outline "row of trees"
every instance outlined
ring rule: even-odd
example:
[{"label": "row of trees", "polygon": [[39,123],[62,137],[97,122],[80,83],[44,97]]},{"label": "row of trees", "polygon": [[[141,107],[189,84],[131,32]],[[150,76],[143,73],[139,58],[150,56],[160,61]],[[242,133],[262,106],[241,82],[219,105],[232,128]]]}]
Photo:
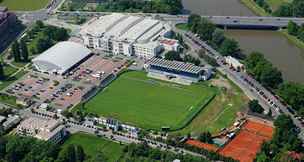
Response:
[{"label": "row of trees", "polygon": [[299,83],[285,82],[283,80],[281,72],[276,68],[268,61],[267,61],[261,53],[253,52],[255,53],[250,54],[245,60],[245,64],[247,72],[252,75],[253,75],[255,79],[259,81],[262,85],[271,89],[276,93],[288,104],[295,110],[297,111],[298,115],[304,117],[304,84]]},{"label": "row of trees", "polygon": [[83,162],[85,159],[85,155],[83,150],[81,146],[69,145],[63,148],[55,144],[43,141],[28,137],[10,136],[5,137],[0,137],[0,161],[7,162],[64,162]]},{"label": "row of trees", "polygon": [[271,8],[267,0],[254,0],[255,3],[262,8],[268,13],[274,15],[272,16],[287,17],[303,17],[304,15],[304,0],[294,0],[288,3],[289,2],[285,2],[280,5],[277,9],[273,10]]},{"label": "row of trees", "polygon": [[37,21],[33,28],[27,32],[27,35],[23,38],[21,39],[20,44],[23,42],[25,47],[27,43],[29,48],[29,53],[34,54],[39,54],[43,52],[47,49],[54,45],[56,43],[60,41],[64,41],[68,39],[69,37],[68,31],[66,29],[48,25],[43,24],[43,22],[39,21]]},{"label": "row of trees", "polygon": [[11,54],[13,57],[15,62],[28,62],[29,60],[29,52],[27,46],[27,45],[24,39],[21,39],[21,41],[15,41],[12,45],[11,50]]},{"label": "row of trees", "polygon": [[290,17],[303,17],[304,15],[304,0],[293,0],[289,3],[284,3],[281,5],[280,5],[278,9],[273,12],[274,17],[275,16]]},{"label": "row of trees", "polygon": [[278,95],[285,101],[290,105],[291,105],[293,109],[297,111],[298,115],[304,117],[304,84],[296,83],[285,83],[281,85],[277,91]]},{"label": "row of trees", "polygon": [[11,136],[1,137],[0,135],[0,162],[82,162],[86,161],[87,162],[108,162],[107,158],[103,154],[102,152],[99,152],[95,155],[91,157],[85,154],[85,151],[82,146],[78,145],[70,144],[63,146],[63,147],[56,144],[35,139],[30,137]]},{"label": "row of trees", "polygon": [[199,59],[195,58],[190,55],[185,55],[183,58],[181,57],[179,52],[174,51],[170,51],[165,54],[165,58],[166,60],[177,61],[181,61],[194,64],[198,66],[201,63]]},{"label": "row of trees", "polygon": [[[130,0],[114,0],[116,1],[111,0],[107,0],[102,2],[97,5],[96,10],[98,12],[135,12],[156,13],[162,13],[177,14],[181,13],[181,12],[183,8],[182,1],[180,0],[152,0],[148,1]],[[68,9],[74,10],[75,8],[68,7],[70,8]],[[73,3],[70,4],[73,5]]]},{"label": "row of trees", "polygon": [[296,127],[293,123],[292,119],[288,116],[284,115],[280,115],[274,122],[275,130],[272,140],[263,144],[261,150],[257,155],[255,161],[260,162],[289,162],[293,161],[296,162],[298,161],[293,159],[288,156],[288,152],[293,151],[295,151],[299,153],[303,153],[304,149],[301,145],[302,144],[301,140],[297,138],[298,132],[296,128]]},{"label": "row of trees", "polygon": [[265,1],[267,0],[254,0],[254,2],[262,8],[268,13],[272,13],[272,11],[270,5]]},{"label": "row of trees", "polygon": [[142,161],[145,161],[149,159],[153,161],[172,161],[176,159],[178,159],[182,161],[193,162],[205,162],[209,161],[203,158],[195,157],[188,155],[179,154],[175,154],[170,152],[161,151],[158,149],[156,149],[150,148],[146,143],[138,145],[134,144],[131,144],[125,147],[123,151],[124,151],[126,157],[125,158],[126,160],[124,161],[138,161],[138,159],[142,159]]},{"label": "row of trees", "polygon": [[218,50],[222,55],[227,56],[232,56],[238,58],[242,58],[241,51],[238,42],[235,40],[230,38],[226,38],[224,34],[224,31],[218,28],[211,22],[205,18],[201,18],[201,16],[194,14],[193,14],[189,16],[188,22],[188,26],[189,28],[192,32],[197,34],[200,38],[201,39],[205,41],[209,44],[214,48]]},{"label": "row of trees", "polygon": [[295,22],[290,21],[288,24],[287,28],[288,34],[292,35],[296,37],[301,41],[304,42],[304,25],[302,26],[297,25]]},{"label": "row of trees", "polygon": [[248,106],[251,112],[258,113],[260,114],[264,112],[264,110],[260,104],[259,104],[258,100],[251,100],[250,102],[249,100]]},{"label": "row of trees", "polygon": [[264,58],[263,54],[257,52],[253,52],[245,59],[245,63],[246,69],[249,74],[253,75],[256,80],[260,82],[263,86],[268,87],[272,89],[275,89],[279,87],[279,86],[283,81],[282,75],[280,71],[275,67],[269,61]]}]

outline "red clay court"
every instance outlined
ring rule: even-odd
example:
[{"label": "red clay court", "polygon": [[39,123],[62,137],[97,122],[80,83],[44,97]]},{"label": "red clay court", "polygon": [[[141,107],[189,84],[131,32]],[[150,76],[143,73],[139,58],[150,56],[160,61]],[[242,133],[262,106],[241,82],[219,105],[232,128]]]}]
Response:
[{"label": "red clay court", "polygon": [[271,139],[273,134],[273,127],[270,126],[261,122],[251,121],[247,121],[244,125],[241,130],[232,141],[231,141],[222,149],[218,152],[221,154],[228,157],[231,157],[242,162],[253,162],[254,158],[256,157],[256,153],[259,151],[261,146],[263,142]]},{"label": "red clay court", "polygon": [[205,150],[212,151],[216,152],[218,149],[219,148],[214,145],[206,143],[201,142],[197,140],[187,140],[186,144],[194,146],[198,148],[205,149]]}]

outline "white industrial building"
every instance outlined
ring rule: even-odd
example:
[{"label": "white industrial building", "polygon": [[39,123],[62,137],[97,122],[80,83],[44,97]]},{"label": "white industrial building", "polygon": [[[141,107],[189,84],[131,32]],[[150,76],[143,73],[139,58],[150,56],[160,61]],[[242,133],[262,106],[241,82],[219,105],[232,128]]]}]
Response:
[{"label": "white industrial building", "polygon": [[84,25],[80,33],[83,39],[86,46],[91,48],[98,49],[106,53],[115,54],[115,55],[120,54],[128,56],[132,56],[133,55],[144,58],[151,58],[157,55],[161,51],[162,47],[158,40],[160,38],[170,36],[171,32],[171,28],[170,25],[164,22],[147,17],[134,16],[116,13],[111,14],[103,16],[93,20]]},{"label": "white industrial building", "polygon": [[44,52],[32,60],[34,67],[39,71],[49,73],[55,73],[63,75],[64,74],[90,56],[91,52],[91,51],[82,45],[78,43],[66,41],[62,42],[60,42],[55,45]]}]

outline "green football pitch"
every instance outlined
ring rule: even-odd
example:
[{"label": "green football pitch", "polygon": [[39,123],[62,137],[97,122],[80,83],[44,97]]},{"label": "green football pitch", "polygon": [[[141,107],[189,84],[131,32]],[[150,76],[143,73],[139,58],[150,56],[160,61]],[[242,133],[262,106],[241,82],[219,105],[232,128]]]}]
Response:
[{"label": "green football pitch", "polygon": [[138,126],[142,128],[151,129],[159,129],[162,127],[169,127],[174,130],[186,126],[204,106],[210,102],[214,98],[217,89],[210,87],[205,83],[194,84],[189,86],[187,86],[171,83],[148,78],[144,72],[135,72],[133,71],[124,73],[106,88],[85,104],[85,110],[94,113],[107,117],[112,117],[121,121]]},{"label": "green football pitch", "polygon": [[0,0],[0,6],[5,6],[9,8],[11,10],[27,11],[31,11],[41,9],[45,7],[47,7],[46,6],[50,0],[2,0],[2,1]]}]

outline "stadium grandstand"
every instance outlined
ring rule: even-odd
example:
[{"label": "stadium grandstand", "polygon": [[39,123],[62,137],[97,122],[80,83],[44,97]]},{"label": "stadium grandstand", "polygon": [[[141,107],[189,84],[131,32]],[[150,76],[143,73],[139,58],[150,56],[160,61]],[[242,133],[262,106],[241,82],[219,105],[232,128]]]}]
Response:
[{"label": "stadium grandstand", "polygon": [[212,73],[212,69],[207,67],[204,67],[196,66],[190,63],[186,63],[177,61],[171,61],[158,58],[152,58],[145,63],[145,68],[148,72],[148,76],[153,78],[165,80],[174,82],[187,85],[198,82],[202,80],[207,80],[211,77]]},{"label": "stadium grandstand", "polygon": [[132,56],[134,55],[145,59],[149,59],[157,55],[163,48],[162,44],[161,44],[158,39],[170,36],[172,32],[170,25],[166,23],[149,17],[145,17],[128,15],[117,13],[112,14],[103,16],[94,19],[85,24],[82,28],[80,33],[84,41],[84,43],[87,47],[97,49],[102,51],[106,53],[117,55],[119,54],[128,56]]},{"label": "stadium grandstand", "polygon": [[91,51],[82,45],[74,42],[64,41],[65,42],[60,42],[55,45],[44,52],[32,60],[34,66],[38,71],[46,73],[53,73],[63,75],[73,68],[74,67],[78,65],[89,57],[91,56]]}]

